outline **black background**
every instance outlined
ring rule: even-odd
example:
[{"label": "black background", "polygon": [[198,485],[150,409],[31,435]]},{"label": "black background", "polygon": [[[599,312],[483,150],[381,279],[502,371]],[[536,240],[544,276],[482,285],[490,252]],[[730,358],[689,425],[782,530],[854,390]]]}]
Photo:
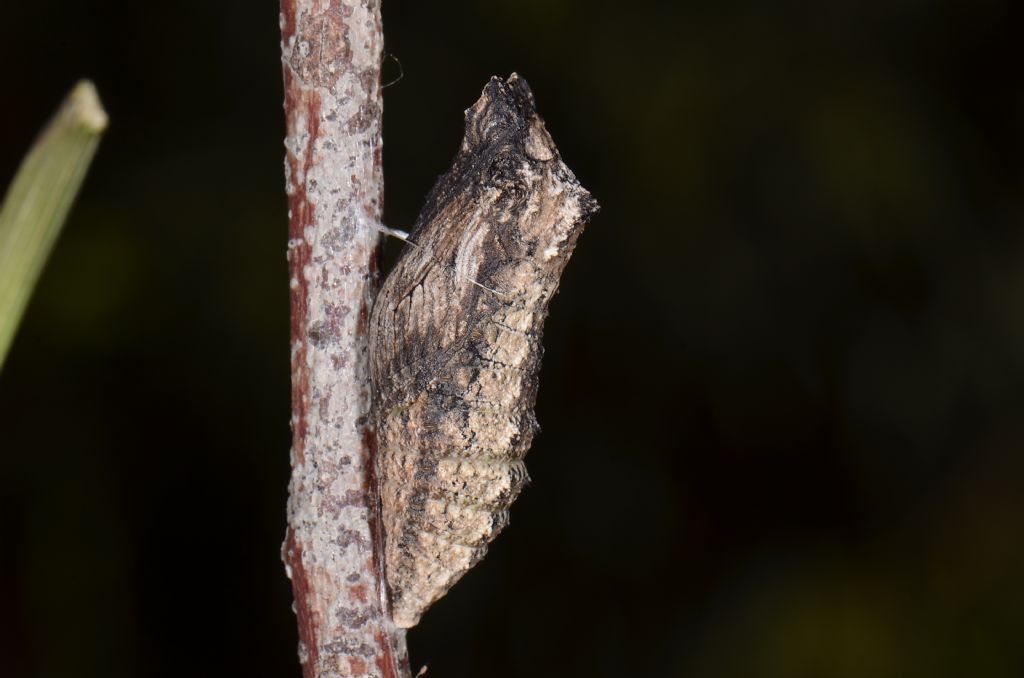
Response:
[{"label": "black background", "polygon": [[[542,430],[528,459],[533,480],[491,552],[409,635],[414,669],[429,662],[431,676],[764,676],[768,677],[1017,676],[1024,672],[1023,406],[1024,402],[1024,97],[1021,4],[1008,0],[835,2],[500,0],[421,2],[384,3],[386,81],[405,76],[385,91],[386,222],[406,228],[459,145],[463,113],[492,74],[526,76],[564,158],[604,207],[582,238],[551,310],[538,408]],[[7,182],[38,129],[78,77],[93,77],[111,116],[110,128],[0,378],[0,674],[7,676],[299,676],[290,589],[279,560],[288,472],[288,318],[278,6],[265,0],[159,2],[7,2],[0,25],[0,179]]]}]

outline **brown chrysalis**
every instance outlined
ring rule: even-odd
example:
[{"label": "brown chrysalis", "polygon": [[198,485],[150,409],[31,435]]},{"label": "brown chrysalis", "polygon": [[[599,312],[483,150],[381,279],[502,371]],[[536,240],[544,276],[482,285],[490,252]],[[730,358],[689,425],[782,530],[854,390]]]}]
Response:
[{"label": "brown chrysalis", "polygon": [[466,116],[464,141],[451,169],[437,181],[397,263],[384,282],[371,316],[370,344],[376,426],[379,448],[377,463],[385,537],[385,567],[395,623],[402,628],[416,625],[424,611],[485,555],[488,544],[508,523],[508,509],[528,479],[523,459],[538,428],[533,412],[542,352],[542,326],[561,275],[588,218],[598,205],[564,163],[536,110],[528,83],[514,74],[506,81],[493,77]]}]

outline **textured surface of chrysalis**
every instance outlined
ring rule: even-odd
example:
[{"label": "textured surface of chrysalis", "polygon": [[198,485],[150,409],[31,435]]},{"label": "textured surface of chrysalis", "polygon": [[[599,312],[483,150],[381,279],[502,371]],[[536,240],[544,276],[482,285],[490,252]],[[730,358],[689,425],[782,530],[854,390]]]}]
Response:
[{"label": "textured surface of chrysalis", "polygon": [[464,141],[451,169],[436,184],[394,269],[388,274],[373,310],[370,327],[371,362],[378,443],[377,467],[385,533],[385,565],[395,624],[408,628],[469,569],[483,557],[490,542],[508,523],[508,508],[528,480],[523,460],[537,429],[534,409],[542,351],[541,333],[548,306],[586,220],[598,206],[564,163],[536,111],[532,94],[525,81],[514,74],[506,81],[493,77],[466,116]]}]

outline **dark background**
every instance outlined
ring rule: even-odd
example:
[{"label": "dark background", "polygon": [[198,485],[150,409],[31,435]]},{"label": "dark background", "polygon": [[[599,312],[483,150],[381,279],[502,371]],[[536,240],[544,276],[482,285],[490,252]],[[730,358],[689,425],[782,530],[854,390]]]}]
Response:
[{"label": "dark background", "polygon": [[[409,635],[414,669],[429,661],[431,676],[992,677],[1024,675],[1024,460],[1024,241],[1022,4],[1009,0],[831,2],[516,0],[433,2],[384,1],[385,48],[400,61],[405,76],[385,92],[386,222],[406,228],[459,145],[463,113],[492,74],[524,74],[563,156],[604,207],[581,239],[547,326],[538,413],[543,429],[528,459],[533,479],[489,555]],[[0,676],[299,676],[290,589],[279,560],[288,472],[288,317],[278,6],[269,0],[160,2],[6,2],[0,27],[0,180],[7,183],[32,138],[77,77],[93,77],[112,118],[107,135],[0,378]],[[384,80],[400,74],[389,58]]]}]

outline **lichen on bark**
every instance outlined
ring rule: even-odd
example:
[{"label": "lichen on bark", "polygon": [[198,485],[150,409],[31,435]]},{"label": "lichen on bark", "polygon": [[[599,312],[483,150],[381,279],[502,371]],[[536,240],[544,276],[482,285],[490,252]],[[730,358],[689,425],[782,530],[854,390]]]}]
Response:
[{"label": "lichen on bark", "polygon": [[379,0],[281,0],[281,23],[286,122],[286,186],[289,210],[289,266],[291,301],[292,423],[293,435],[287,533],[281,553],[293,585],[300,640],[299,656],[306,678],[337,676],[409,676],[404,633],[395,627],[386,611],[386,593],[379,559],[376,482],[373,477],[373,438],[369,420],[370,394],[366,325],[376,286],[376,265],[382,197],[380,68],[382,48]]}]

